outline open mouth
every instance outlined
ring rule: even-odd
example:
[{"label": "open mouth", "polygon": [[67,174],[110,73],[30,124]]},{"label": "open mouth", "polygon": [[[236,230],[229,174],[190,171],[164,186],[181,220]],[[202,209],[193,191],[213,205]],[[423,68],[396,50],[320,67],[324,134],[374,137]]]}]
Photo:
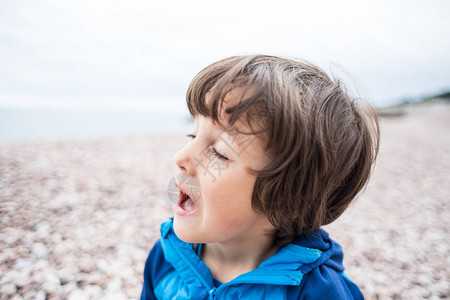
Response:
[{"label": "open mouth", "polygon": [[179,197],[177,205],[182,209],[188,212],[192,212],[196,210],[196,205],[194,201],[189,195],[185,193],[180,189]]},{"label": "open mouth", "polygon": [[201,197],[202,190],[200,182],[197,178],[190,176],[185,172],[179,172],[175,177],[170,180],[167,191],[169,198],[170,202],[174,205],[174,214],[181,216],[189,216],[195,214],[198,209],[198,202]]}]

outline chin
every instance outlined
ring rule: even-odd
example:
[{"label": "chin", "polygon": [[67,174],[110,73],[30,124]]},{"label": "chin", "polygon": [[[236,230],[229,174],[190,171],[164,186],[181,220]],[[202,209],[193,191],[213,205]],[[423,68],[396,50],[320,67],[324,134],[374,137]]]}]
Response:
[{"label": "chin", "polygon": [[178,218],[176,217],[175,216],[173,226],[175,233],[179,239],[180,239],[185,242],[190,243],[200,243],[193,233],[193,230],[188,226],[181,221],[176,219]]}]

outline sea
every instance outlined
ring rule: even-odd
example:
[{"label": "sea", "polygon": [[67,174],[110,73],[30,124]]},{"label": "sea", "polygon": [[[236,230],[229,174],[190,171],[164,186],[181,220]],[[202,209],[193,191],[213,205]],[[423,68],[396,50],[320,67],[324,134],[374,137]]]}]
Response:
[{"label": "sea", "polygon": [[41,109],[21,109],[0,109],[0,143],[11,142],[48,141],[82,139],[91,139],[109,137],[156,135],[186,131],[193,123],[187,111],[173,110],[122,111],[77,109],[73,110]]}]

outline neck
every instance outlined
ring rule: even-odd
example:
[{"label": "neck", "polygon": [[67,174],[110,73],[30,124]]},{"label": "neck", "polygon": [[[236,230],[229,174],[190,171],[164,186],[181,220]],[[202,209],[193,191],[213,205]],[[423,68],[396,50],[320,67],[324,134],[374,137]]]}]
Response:
[{"label": "neck", "polygon": [[210,269],[214,278],[215,278],[223,283],[230,281],[240,275],[251,271],[257,268],[259,264],[274,254],[277,249],[273,244],[273,240],[271,236],[264,235],[257,240],[253,239],[247,239],[238,241],[215,243],[208,243],[203,246],[202,257],[205,263]]}]

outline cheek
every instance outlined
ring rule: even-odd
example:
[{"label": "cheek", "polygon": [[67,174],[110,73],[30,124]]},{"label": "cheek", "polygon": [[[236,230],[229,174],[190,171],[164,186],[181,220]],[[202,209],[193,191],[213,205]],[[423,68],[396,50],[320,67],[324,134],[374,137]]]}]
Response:
[{"label": "cheek", "polygon": [[251,205],[251,198],[255,180],[254,176],[241,172],[237,174],[231,172],[228,174],[223,174],[214,182],[204,187],[205,205],[205,209],[210,213],[212,217],[216,217],[225,220],[223,221],[229,220],[229,223],[243,221],[241,219],[253,214],[253,211]]}]

